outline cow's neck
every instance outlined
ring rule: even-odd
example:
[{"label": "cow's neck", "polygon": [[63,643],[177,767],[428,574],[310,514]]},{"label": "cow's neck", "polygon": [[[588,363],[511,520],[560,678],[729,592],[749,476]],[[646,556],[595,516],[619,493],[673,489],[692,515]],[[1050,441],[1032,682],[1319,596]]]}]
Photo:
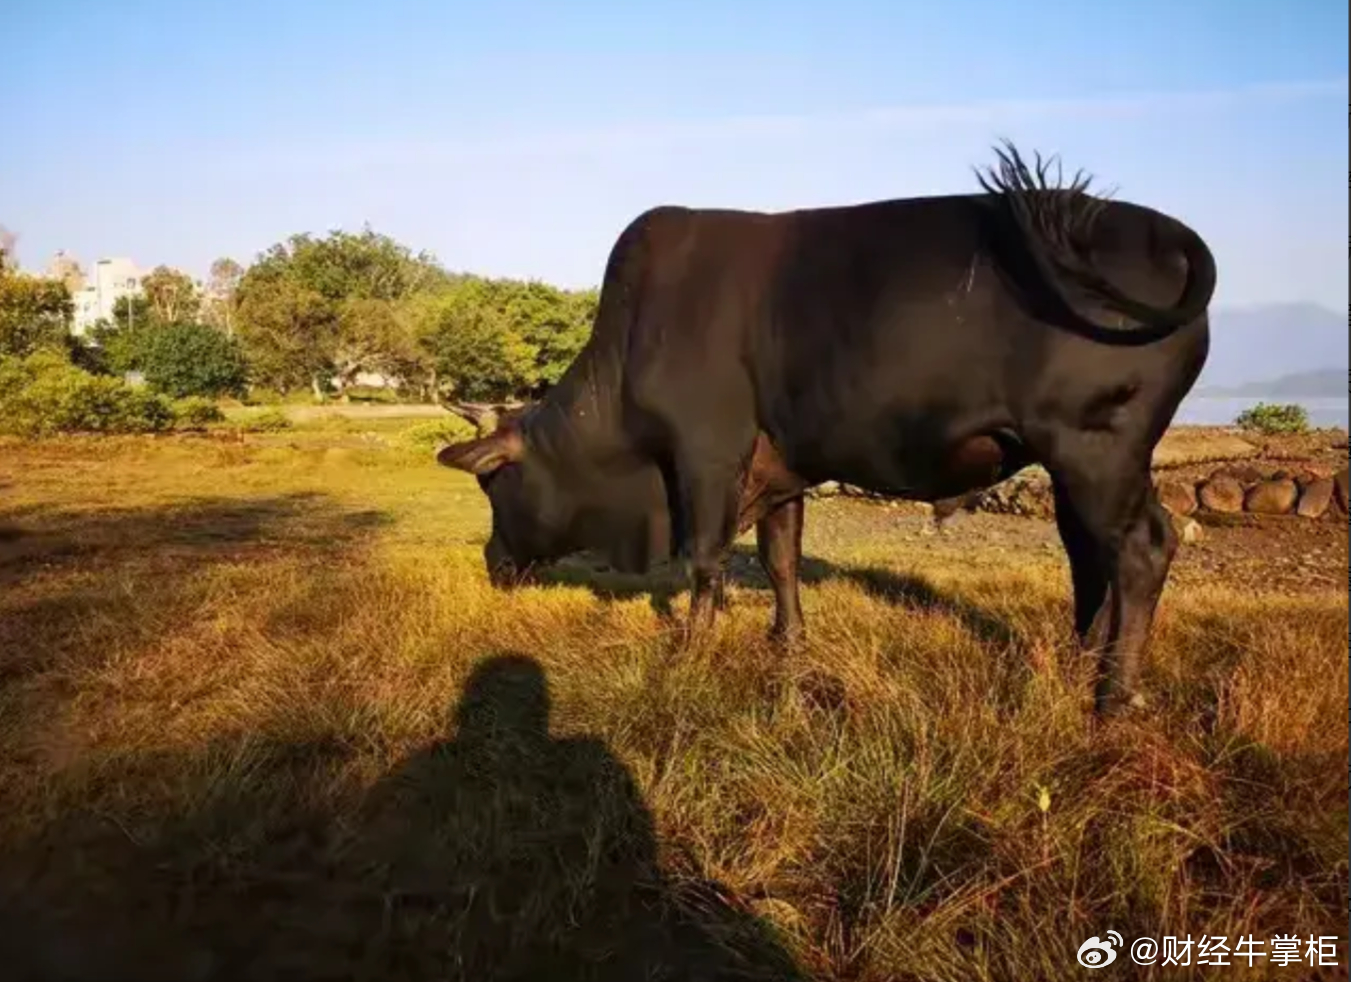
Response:
[{"label": "cow's neck", "polygon": [[619,408],[620,380],[619,361],[594,346],[588,346],[550,390],[532,415],[529,432],[532,452],[539,453],[556,466],[573,470],[590,468],[603,469],[622,455],[625,448]]}]

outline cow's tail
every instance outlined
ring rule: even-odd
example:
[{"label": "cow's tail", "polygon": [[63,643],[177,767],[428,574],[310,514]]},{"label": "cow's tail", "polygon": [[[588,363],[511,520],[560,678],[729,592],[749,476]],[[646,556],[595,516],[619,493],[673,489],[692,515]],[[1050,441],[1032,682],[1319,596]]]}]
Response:
[{"label": "cow's tail", "polygon": [[[1181,297],[1172,307],[1158,307],[1128,296],[1078,255],[1073,245],[1090,237],[1092,224],[1109,201],[1087,194],[1089,179],[1080,172],[1067,187],[1048,181],[1051,161],[1043,161],[1039,154],[1030,168],[1010,142],[994,150],[1000,159],[999,170],[977,175],[983,188],[1006,203],[1025,241],[1028,255],[1039,277],[1066,309],[1095,334],[1110,339],[1141,341],[1163,336],[1200,318],[1210,304],[1217,281],[1217,267],[1213,254],[1201,236],[1180,221],[1175,223],[1176,240],[1187,262],[1187,280]],[[1095,322],[1077,309],[1065,286],[1067,280],[1101,299],[1105,304],[1139,323],[1135,330]]]}]

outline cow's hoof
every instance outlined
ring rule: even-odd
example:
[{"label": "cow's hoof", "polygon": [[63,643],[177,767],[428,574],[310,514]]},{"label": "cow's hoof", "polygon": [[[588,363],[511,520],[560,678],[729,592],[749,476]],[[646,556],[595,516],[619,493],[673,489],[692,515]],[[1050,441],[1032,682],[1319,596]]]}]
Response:
[{"label": "cow's hoof", "polygon": [[1120,693],[1098,698],[1095,707],[1095,716],[1104,721],[1136,718],[1146,713],[1149,707],[1148,701],[1143,693],[1137,691],[1129,694]]},{"label": "cow's hoof", "polygon": [[783,628],[776,626],[769,631],[767,636],[770,646],[775,650],[785,654],[799,651],[805,644],[805,632],[800,628]]},{"label": "cow's hoof", "polygon": [[677,631],[675,637],[675,645],[676,649],[683,652],[699,648],[707,644],[713,637],[715,633],[713,624],[708,621],[686,621]]}]

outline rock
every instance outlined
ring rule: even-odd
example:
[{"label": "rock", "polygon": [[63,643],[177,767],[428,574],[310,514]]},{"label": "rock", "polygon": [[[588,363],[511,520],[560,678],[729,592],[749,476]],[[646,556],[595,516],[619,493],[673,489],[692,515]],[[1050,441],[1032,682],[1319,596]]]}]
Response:
[{"label": "rock", "polygon": [[1203,537],[1203,528],[1196,520],[1189,518],[1183,518],[1174,516],[1174,526],[1182,543],[1190,545],[1200,541]]},{"label": "rock", "polygon": [[1344,467],[1333,477],[1336,494],[1336,499],[1343,512],[1348,511],[1348,468]]},{"label": "rock", "polygon": [[1245,510],[1251,513],[1269,515],[1284,515],[1289,513],[1295,508],[1299,495],[1298,488],[1293,480],[1288,478],[1261,482],[1248,491],[1245,501]]},{"label": "rock", "polygon": [[1170,512],[1175,515],[1185,517],[1194,513],[1198,505],[1195,486],[1189,482],[1174,480],[1162,480],[1157,486],[1157,492],[1160,503]]},{"label": "rock", "polygon": [[832,497],[840,493],[840,486],[837,482],[831,481],[827,481],[813,487],[809,493],[811,497],[820,498]]},{"label": "rock", "polygon": [[1212,478],[1221,476],[1230,478],[1246,489],[1266,479],[1268,475],[1260,468],[1251,464],[1230,464],[1213,473]]},{"label": "rock", "polygon": [[1306,485],[1300,498],[1296,513],[1302,517],[1313,519],[1321,518],[1325,514],[1331,503],[1334,493],[1334,482],[1329,478],[1313,480]]},{"label": "rock", "polygon": [[1218,472],[1201,486],[1198,497],[1200,506],[1210,511],[1225,514],[1237,514],[1242,512],[1244,507],[1244,489],[1238,480],[1232,476]]}]

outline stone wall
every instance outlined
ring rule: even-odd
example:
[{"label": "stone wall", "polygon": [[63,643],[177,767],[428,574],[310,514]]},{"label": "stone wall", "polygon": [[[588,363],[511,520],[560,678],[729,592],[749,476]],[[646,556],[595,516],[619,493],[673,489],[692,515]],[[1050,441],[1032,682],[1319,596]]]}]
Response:
[{"label": "stone wall", "polygon": [[1346,515],[1348,508],[1348,467],[1335,471],[1325,467],[1311,466],[1282,467],[1240,463],[1221,466],[1201,479],[1166,477],[1155,481],[1161,501],[1173,514],[1183,517],[1202,512],[1218,514],[1295,515],[1310,519],[1319,519],[1330,513]]},{"label": "stone wall", "polygon": [[[1338,469],[1316,464],[1283,466],[1231,461],[1199,477],[1156,472],[1155,485],[1163,505],[1178,518],[1186,518],[1200,512],[1218,514],[1291,515],[1317,520],[1329,514],[1345,516],[1348,511],[1348,467]],[[953,503],[948,512],[960,507],[975,511],[1047,519],[1054,518],[1054,502],[1049,474],[1041,467],[1030,467],[1008,480],[969,497],[963,504]],[[874,500],[887,499],[849,486],[830,483],[811,490],[814,497],[846,496]]]}]

